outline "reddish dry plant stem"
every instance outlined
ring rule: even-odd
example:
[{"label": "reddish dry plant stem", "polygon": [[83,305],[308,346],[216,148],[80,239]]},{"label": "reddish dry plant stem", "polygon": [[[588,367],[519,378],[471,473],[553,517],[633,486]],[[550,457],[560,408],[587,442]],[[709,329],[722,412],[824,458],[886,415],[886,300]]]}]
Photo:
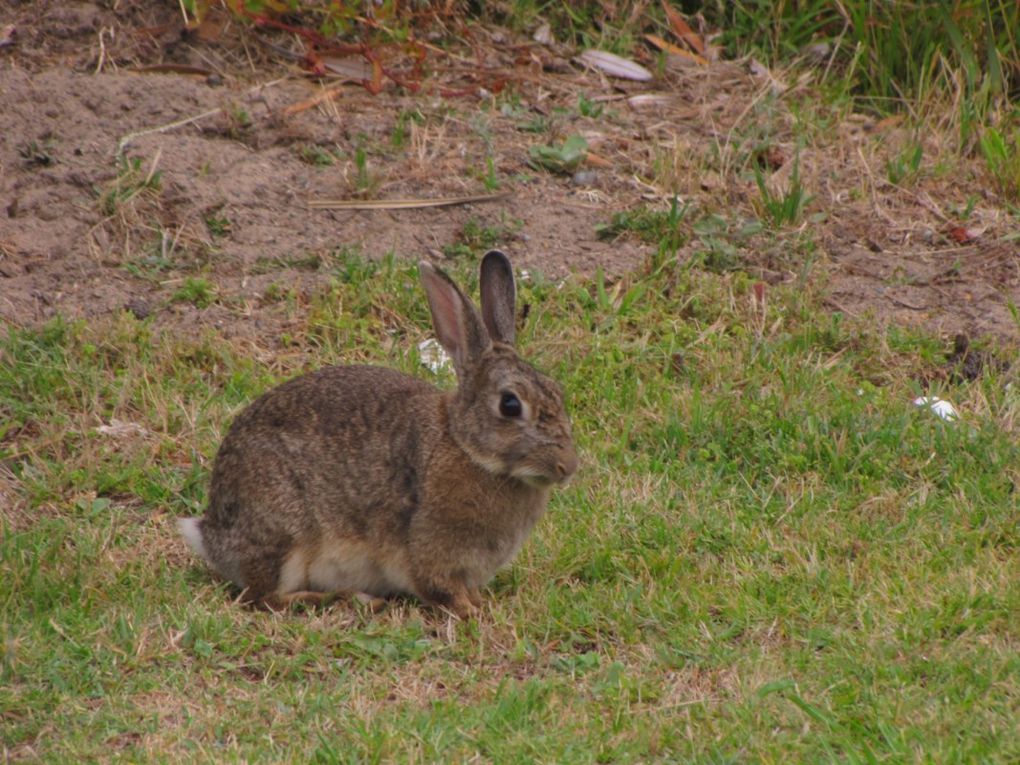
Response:
[{"label": "reddish dry plant stem", "polygon": [[[382,80],[384,76],[399,86],[411,92],[417,92],[421,87],[420,82],[411,82],[384,66],[376,51],[366,43],[342,44],[328,41],[324,36],[313,30],[284,23],[261,14],[257,14],[242,8],[241,12],[245,15],[257,26],[268,27],[295,34],[303,38],[310,47],[305,54],[305,67],[316,76],[324,76],[327,68],[321,58],[322,54],[361,55],[372,65],[373,75],[372,80],[361,80],[364,87],[374,95],[382,91]],[[416,58],[415,71],[419,72],[426,52],[417,45],[418,51]]]},{"label": "reddish dry plant stem", "polygon": [[313,45],[324,45],[326,42],[325,38],[319,33],[304,27],[298,27],[274,20],[265,15],[252,12],[242,6],[238,8],[239,12],[246,16],[257,26],[264,26],[290,32],[298,35],[304,38]]},{"label": "reddish dry plant stem", "polygon": [[[426,48],[413,40],[408,41],[409,50],[414,62],[409,78],[392,70],[384,65],[377,51],[366,43],[344,44],[329,41],[321,34],[313,30],[288,24],[241,8],[241,12],[257,26],[264,26],[295,34],[304,39],[309,47],[305,54],[304,62],[306,69],[316,76],[325,76],[327,68],[322,59],[322,55],[360,55],[371,64],[373,72],[372,80],[361,80],[362,85],[375,96],[383,90],[383,77],[411,93],[417,93],[421,89],[422,66],[427,56]],[[506,77],[497,77],[479,85],[460,89],[440,87],[437,92],[444,97],[464,97],[476,95],[482,87],[493,93],[499,93],[506,87]],[[482,61],[481,50],[475,45],[475,53],[478,60]],[[370,20],[364,19],[365,23],[372,25]]]}]

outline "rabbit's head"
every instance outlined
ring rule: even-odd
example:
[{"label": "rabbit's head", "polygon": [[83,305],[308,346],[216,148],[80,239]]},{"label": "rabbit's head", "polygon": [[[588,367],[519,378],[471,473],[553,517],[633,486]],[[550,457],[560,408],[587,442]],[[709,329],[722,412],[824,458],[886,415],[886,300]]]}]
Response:
[{"label": "rabbit's head", "polygon": [[537,487],[566,481],[575,471],[578,463],[560,386],[519,357],[513,347],[515,336],[515,286],[512,267],[504,253],[494,250],[484,256],[480,269],[481,313],[446,274],[423,261],[419,266],[438,339],[452,358],[460,384],[448,408],[449,433],[474,462],[494,474],[510,476]]}]

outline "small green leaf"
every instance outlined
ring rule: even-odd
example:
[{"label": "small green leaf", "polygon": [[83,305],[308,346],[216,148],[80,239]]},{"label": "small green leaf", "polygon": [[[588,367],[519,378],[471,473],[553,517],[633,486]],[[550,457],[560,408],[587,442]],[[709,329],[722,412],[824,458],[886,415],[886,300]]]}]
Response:
[{"label": "small green leaf", "polygon": [[567,138],[561,146],[537,145],[529,148],[529,164],[534,168],[559,173],[571,173],[582,163],[587,153],[587,141],[583,136],[575,135]]}]

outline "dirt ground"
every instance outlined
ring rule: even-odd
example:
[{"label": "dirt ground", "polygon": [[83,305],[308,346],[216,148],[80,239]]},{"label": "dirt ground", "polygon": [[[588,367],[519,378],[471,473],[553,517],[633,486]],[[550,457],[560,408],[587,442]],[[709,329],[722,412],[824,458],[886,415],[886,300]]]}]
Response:
[{"label": "dirt ground", "polygon": [[[314,79],[288,51],[301,52],[292,33],[244,28],[222,15],[186,33],[177,2],[75,2],[7,2],[0,12],[0,320],[18,326],[35,325],[53,316],[96,317],[126,309],[172,328],[218,327],[225,335],[256,335],[270,345],[288,321],[278,295],[304,299],[331,278],[329,265],[344,251],[441,260],[458,256],[456,245],[501,246],[521,265],[557,278],[571,271],[619,276],[643,264],[653,247],[632,235],[600,239],[596,229],[621,211],[644,205],[667,210],[673,194],[726,230],[693,232],[680,253],[695,257],[722,237],[741,268],[771,284],[808,276],[825,282],[831,310],[993,339],[1014,347],[1019,333],[1008,303],[1020,304],[1020,252],[1015,213],[989,187],[977,160],[892,184],[885,169],[920,139],[927,169],[947,157],[935,136],[912,137],[893,120],[804,113],[811,80],[767,72],[748,61],[716,62],[706,67],[644,61],[657,75],[650,83],[611,79],[576,62],[575,52],[480,27],[445,31],[460,43],[422,46],[424,67],[417,72],[405,50],[382,51],[394,73],[421,86],[415,93],[387,78],[375,96],[349,76]],[[763,231],[742,238],[732,232],[760,211],[760,192],[745,168],[751,151],[777,188],[789,183],[794,164],[812,198],[801,223],[775,236]],[[505,191],[501,200],[422,209],[322,210],[308,205],[311,199],[443,198]],[[586,136],[591,154],[579,172],[553,173],[529,166],[528,146],[556,143],[572,133]],[[197,278],[213,286],[212,300],[181,299]],[[354,57],[337,64],[346,71],[365,64]],[[330,89],[336,96],[308,103]]]}]

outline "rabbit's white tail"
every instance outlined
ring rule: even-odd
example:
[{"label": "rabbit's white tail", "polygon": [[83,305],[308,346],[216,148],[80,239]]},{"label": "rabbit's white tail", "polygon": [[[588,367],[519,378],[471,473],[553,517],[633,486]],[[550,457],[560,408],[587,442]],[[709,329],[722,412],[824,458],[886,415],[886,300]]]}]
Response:
[{"label": "rabbit's white tail", "polygon": [[203,541],[201,531],[199,524],[200,519],[194,517],[178,519],[178,528],[190,548],[198,555],[207,561],[209,560]]}]

